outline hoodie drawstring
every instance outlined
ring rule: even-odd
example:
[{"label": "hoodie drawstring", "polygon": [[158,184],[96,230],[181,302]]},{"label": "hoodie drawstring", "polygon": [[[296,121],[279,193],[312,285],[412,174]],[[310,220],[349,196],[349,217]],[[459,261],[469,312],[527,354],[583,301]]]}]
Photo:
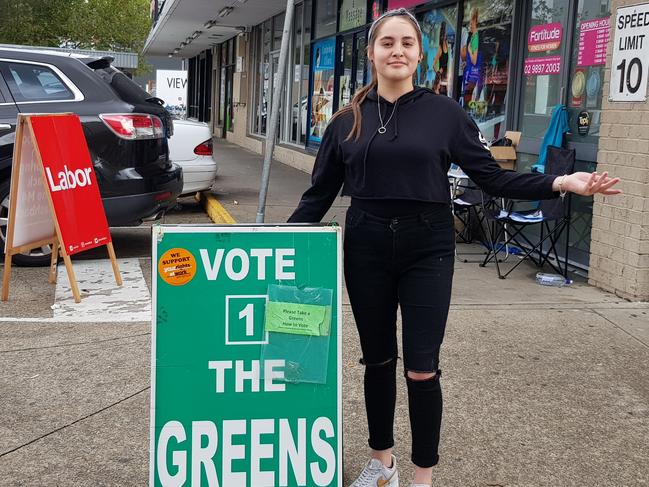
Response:
[{"label": "hoodie drawstring", "polygon": [[365,149],[364,152],[362,170],[361,180],[359,189],[360,189],[364,188],[365,184],[366,174],[366,166],[367,156],[372,142],[378,133],[379,132],[375,131],[374,132],[367,144]]},{"label": "hoodie drawstring", "polygon": [[[378,131],[374,131],[368,142],[364,151],[363,160],[361,180],[359,189],[364,188],[366,179],[366,170],[367,158],[371,144],[378,133]],[[392,141],[398,139],[398,112],[399,100],[397,100],[395,104],[394,111],[396,112],[394,115],[394,127],[393,136],[388,140]]]},{"label": "hoodie drawstring", "polygon": [[399,100],[397,100],[395,107],[395,111],[396,111],[394,119],[394,126],[393,137],[389,140],[396,140],[398,137],[398,125],[399,115],[398,110],[399,112],[398,106],[399,108]]}]

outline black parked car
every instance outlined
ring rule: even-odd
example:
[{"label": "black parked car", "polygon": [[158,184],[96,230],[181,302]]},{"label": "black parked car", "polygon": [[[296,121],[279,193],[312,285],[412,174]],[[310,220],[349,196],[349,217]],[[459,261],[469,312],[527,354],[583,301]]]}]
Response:
[{"label": "black parked car", "polygon": [[[173,122],[159,99],[151,97],[120,71],[111,66],[112,58],[87,58],[52,52],[0,48],[0,233],[3,251],[6,232],[12,160],[17,113],[50,113],[73,112],[80,117],[94,167],[109,226],[137,225],[144,221],[158,218],[174,204],[183,187],[182,169],[169,161],[167,139],[173,132]],[[50,251],[45,248],[14,256],[14,263],[21,265],[49,265]]]}]

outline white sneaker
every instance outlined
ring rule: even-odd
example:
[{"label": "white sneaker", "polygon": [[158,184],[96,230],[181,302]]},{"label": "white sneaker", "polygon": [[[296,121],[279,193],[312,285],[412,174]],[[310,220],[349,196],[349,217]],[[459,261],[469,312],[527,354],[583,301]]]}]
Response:
[{"label": "white sneaker", "polygon": [[357,480],[350,485],[350,487],[398,487],[399,483],[398,478],[398,474],[396,466],[396,459],[394,455],[392,455],[392,467],[390,468],[385,467],[380,460],[372,458],[366,464]]}]

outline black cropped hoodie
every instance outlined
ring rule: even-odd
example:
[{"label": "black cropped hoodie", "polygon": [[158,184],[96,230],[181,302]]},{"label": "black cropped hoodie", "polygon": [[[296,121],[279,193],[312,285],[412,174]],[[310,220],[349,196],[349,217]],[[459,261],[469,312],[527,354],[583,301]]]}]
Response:
[{"label": "black cropped hoodie", "polygon": [[[361,105],[362,129],[359,139],[346,139],[353,125],[353,114],[349,112],[335,117],[325,130],[313,169],[311,186],[304,194],[289,222],[319,222],[330,207],[342,186],[342,195],[360,199],[393,199],[450,204],[450,194],[447,173],[452,163],[457,163],[475,183],[490,195],[524,199],[550,199],[557,195],[551,190],[555,176],[531,173],[519,173],[502,169],[492,157],[485,140],[475,123],[457,102],[443,95],[438,95],[428,89],[417,87],[391,103],[381,98],[372,90]],[[392,116],[383,134],[379,133],[379,105],[384,123]]]}]

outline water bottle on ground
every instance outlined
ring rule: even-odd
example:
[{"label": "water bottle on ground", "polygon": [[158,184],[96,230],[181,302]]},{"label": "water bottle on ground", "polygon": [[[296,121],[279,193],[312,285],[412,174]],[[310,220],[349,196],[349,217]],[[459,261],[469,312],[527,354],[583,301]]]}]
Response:
[{"label": "water bottle on ground", "polygon": [[537,283],[546,286],[560,287],[569,286],[574,281],[564,278],[561,274],[556,274],[542,273],[540,272],[536,274],[536,279]]}]

